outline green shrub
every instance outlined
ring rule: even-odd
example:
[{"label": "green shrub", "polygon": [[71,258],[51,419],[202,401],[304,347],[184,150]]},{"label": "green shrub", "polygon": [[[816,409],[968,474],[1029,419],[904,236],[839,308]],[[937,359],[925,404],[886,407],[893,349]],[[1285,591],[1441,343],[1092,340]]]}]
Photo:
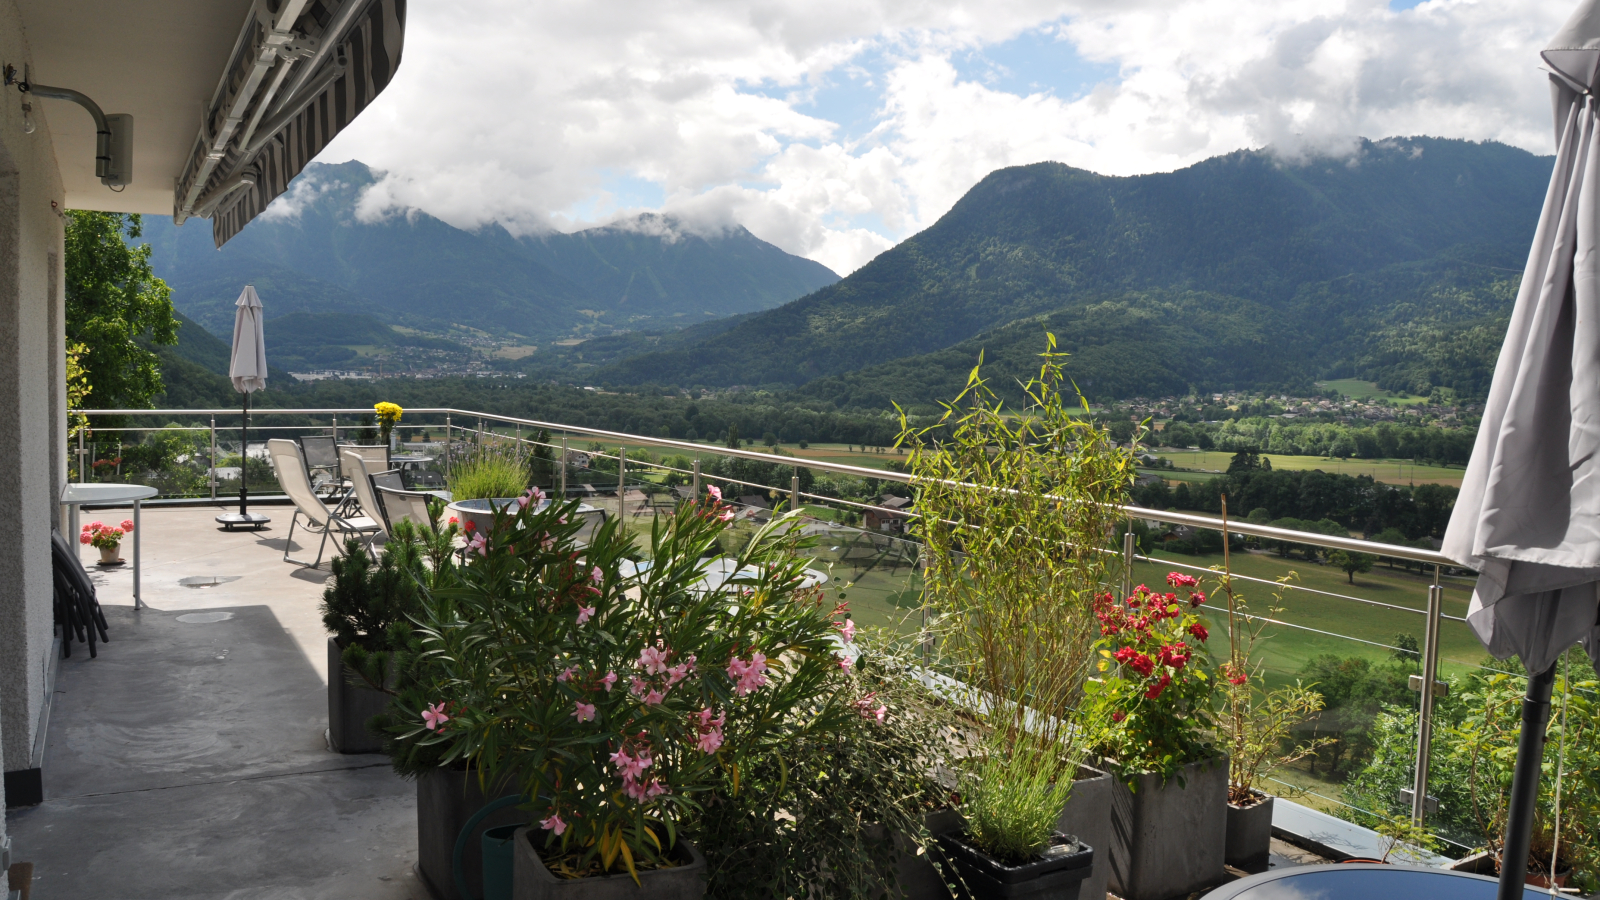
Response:
[{"label": "green shrub", "polygon": [[503,498],[519,496],[526,488],[530,475],[528,466],[514,447],[489,446],[470,450],[451,462],[446,478],[455,500]]}]

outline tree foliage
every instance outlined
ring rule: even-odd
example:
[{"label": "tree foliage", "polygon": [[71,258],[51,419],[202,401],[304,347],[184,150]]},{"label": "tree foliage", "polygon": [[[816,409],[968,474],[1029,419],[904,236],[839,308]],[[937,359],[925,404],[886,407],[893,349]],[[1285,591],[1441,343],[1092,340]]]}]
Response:
[{"label": "tree foliage", "polygon": [[157,344],[174,344],[178,337],[168,285],[151,272],[149,245],[134,246],[128,243],[141,235],[140,215],[68,210],[65,243],[66,332],[68,343],[86,345],[90,352],[78,357],[96,405],[105,408],[145,408],[163,390],[158,355],[138,345],[135,339],[147,334]]}]

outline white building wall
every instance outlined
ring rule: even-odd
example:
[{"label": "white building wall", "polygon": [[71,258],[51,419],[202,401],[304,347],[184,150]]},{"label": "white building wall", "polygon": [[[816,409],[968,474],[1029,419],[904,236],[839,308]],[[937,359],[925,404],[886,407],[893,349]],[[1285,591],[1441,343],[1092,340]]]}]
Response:
[{"label": "white building wall", "polygon": [[[61,481],[62,424],[57,417],[64,406],[63,366],[54,360],[62,345],[64,191],[42,103],[33,103],[34,134],[22,132],[21,94],[9,86],[0,93],[0,757],[7,772],[30,768],[53,641],[52,584],[49,533]],[[23,24],[14,0],[0,0],[0,61],[23,69],[31,57]]]}]

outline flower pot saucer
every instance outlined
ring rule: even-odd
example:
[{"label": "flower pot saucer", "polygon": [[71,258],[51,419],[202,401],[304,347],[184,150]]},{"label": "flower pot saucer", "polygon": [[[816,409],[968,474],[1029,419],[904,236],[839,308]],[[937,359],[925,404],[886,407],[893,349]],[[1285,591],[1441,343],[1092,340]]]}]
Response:
[{"label": "flower pot saucer", "polygon": [[122,566],[126,564],[126,558],[119,558],[114,561],[108,561],[102,560],[95,563],[96,566],[102,568],[114,568]]}]

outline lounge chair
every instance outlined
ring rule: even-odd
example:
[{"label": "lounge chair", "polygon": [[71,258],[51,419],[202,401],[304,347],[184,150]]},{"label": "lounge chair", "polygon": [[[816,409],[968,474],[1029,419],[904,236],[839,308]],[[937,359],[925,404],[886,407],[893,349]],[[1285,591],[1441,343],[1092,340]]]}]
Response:
[{"label": "lounge chair", "polygon": [[389,525],[384,508],[376,491],[376,486],[381,484],[393,487],[402,487],[399,470],[390,470],[373,473],[368,470],[369,462],[354,452],[346,451],[342,460],[344,469],[349,473],[355,496],[363,515],[375,521],[379,526],[383,535],[387,538]]},{"label": "lounge chair", "polygon": [[411,521],[426,531],[433,531],[433,523],[427,503],[433,496],[426,492],[409,490],[378,483],[375,486],[379,501],[383,508],[387,524],[392,529],[394,525],[402,521]]},{"label": "lounge chair", "polygon": [[[268,451],[279,483],[296,507],[285,546],[283,559],[311,569],[319,567],[329,536],[336,530],[341,537],[368,535],[382,530],[380,524],[367,516],[341,516],[330,510],[315,493],[299,445],[289,439],[272,439],[267,442]],[[305,530],[321,534],[322,538],[315,562],[307,563],[289,556],[294,528],[301,516],[306,518]],[[336,548],[336,552],[342,552],[342,540]]]}]

